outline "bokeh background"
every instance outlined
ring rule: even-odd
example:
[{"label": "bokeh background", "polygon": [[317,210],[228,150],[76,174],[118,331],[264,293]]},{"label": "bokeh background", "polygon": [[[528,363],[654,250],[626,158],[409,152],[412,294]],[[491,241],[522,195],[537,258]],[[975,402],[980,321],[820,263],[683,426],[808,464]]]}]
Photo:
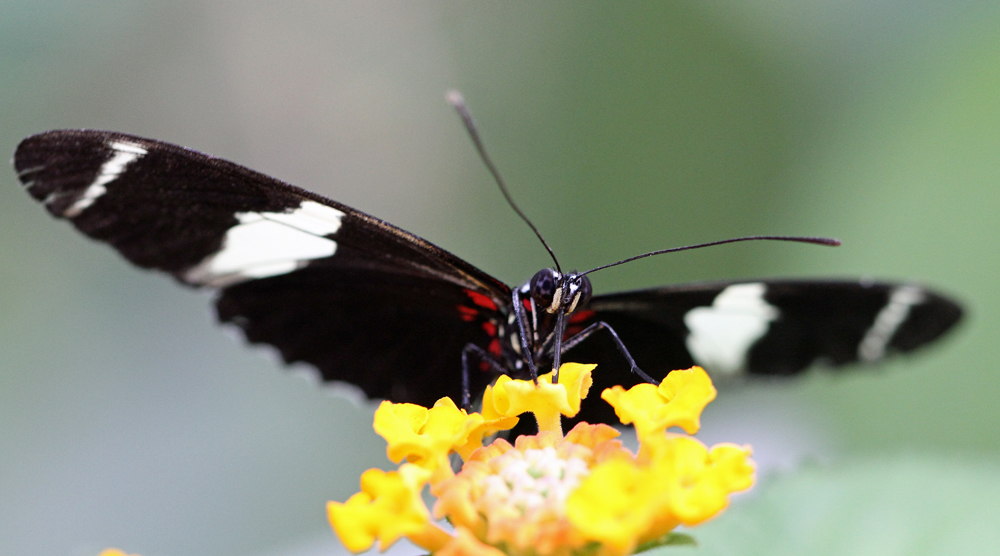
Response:
[{"label": "bokeh background", "polygon": [[[594,276],[598,293],[692,280],[769,276],[864,276],[920,280],[961,298],[971,313],[960,331],[932,349],[871,372],[816,373],[795,382],[726,388],[705,416],[705,438],[754,443],[763,469],[755,494],[739,498],[729,514],[695,532],[701,547],[674,549],[688,554],[990,554],[1000,543],[1000,369],[1000,263],[1000,5],[987,1],[926,2],[805,0],[674,2],[328,2],[0,0],[0,152],[11,153],[22,136],[52,128],[83,127],[120,130],[195,147],[317,191],[415,232],[513,284],[549,262],[529,230],[507,209],[442,94],[449,88],[462,89],[515,196],[568,267],[587,268],[648,250],[755,233],[829,235],[845,241],[839,249],[783,244],[741,244],[649,259]],[[363,468],[386,465],[383,444],[370,431],[371,407],[286,373],[269,353],[232,340],[213,324],[208,295],[183,289],[164,277],[133,270],[108,248],[86,240],[31,201],[8,170],[0,188],[0,554],[84,556],[114,545],[148,556],[341,554],[324,520],[324,502],[349,497]]]}]

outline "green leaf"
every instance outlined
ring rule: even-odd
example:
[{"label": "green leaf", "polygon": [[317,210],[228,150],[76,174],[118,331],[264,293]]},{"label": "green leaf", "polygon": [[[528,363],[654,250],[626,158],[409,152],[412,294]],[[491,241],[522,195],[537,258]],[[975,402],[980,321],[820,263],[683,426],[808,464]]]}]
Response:
[{"label": "green leaf", "polygon": [[645,543],[639,546],[633,554],[637,554],[645,552],[649,550],[663,546],[697,546],[697,540],[692,536],[684,533],[674,532],[670,532],[659,539]]}]

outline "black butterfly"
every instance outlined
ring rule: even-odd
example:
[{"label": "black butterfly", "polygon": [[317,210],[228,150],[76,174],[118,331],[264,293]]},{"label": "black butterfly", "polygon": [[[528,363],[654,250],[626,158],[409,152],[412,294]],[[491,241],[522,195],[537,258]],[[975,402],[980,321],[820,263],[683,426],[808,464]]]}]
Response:
[{"label": "black butterfly", "polygon": [[[916,285],[855,281],[774,280],[696,284],[593,296],[587,274],[545,269],[515,290],[452,254],[416,236],[362,212],[230,162],[170,144],[119,133],[59,129],[22,140],[13,158],[16,171],[30,194],[58,218],[68,219],[87,236],[110,244],[135,265],[168,272],[185,285],[218,289],[216,305],[220,321],[240,326],[249,342],[275,345],[287,362],[302,361],[315,365],[325,381],[344,381],[358,386],[370,397],[427,405],[444,395],[463,401],[463,390],[477,396],[500,372],[524,379],[535,369],[545,372],[568,349],[574,361],[600,363],[594,387],[662,377],[669,371],[698,364],[717,375],[791,375],[819,361],[837,365],[856,361],[875,362],[894,352],[906,352],[938,338],[959,321],[962,311],[954,301]],[[586,418],[605,421],[613,416],[595,408]]]}]

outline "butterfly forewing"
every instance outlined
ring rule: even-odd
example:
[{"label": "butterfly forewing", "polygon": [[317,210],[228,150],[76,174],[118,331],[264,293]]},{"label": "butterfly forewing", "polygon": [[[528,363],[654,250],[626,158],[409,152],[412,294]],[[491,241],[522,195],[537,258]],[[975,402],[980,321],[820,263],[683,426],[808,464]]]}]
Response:
[{"label": "butterfly forewing", "polygon": [[[325,380],[344,380],[361,386],[369,396],[430,403],[446,393],[457,398],[461,388],[461,348],[470,341],[487,349],[494,338],[487,323],[501,318],[497,308],[510,300],[507,286],[453,255],[416,236],[359,211],[230,162],[169,144],[118,133],[81,130],[46,132],[23,140],[15,153],[14,167],[30,193],[56,217],[68,219],[84,234],[112,245],[135,265],[169,272],[186,285],[221,288],[218,304],[219,318],[242,328],[250,341],[272,344],[281,351],[286,361],[304,361],[317,367]],[[490,376],[472,376],[473,386],[481,390]]]},{"label": "butterfly forewing", "polygon": [[[658,380],[671,370],[701,365],[716,377],[783,376],[797,374],[818,363],[833,367],[855,362],[872,363],[897,353],[907,352],[933,341],[949,331],[960,319],[963,311],[955,302],[917,285],[850,280],[763,280],[759,281],[699,283],[597,296],[574,318],[576,330],[600,320],[613,327],[642,370]],[[567,360],[598,364],[592,388],[597,392],[617,384],[629,386],[639,382],[615,348],[609,336],[600,333],[566,353]],[[607,405],[591,404],[577,417],[583,420],[613,422],[615,415]]]},{"label": "butterfly forewing", "polygon": [[598,296],[591,301],[584,314],[588,321],[605,321],[613,327],[632,352],[639,366],[656,376],[682,365],[698,364],[718,375],[788,375],[797,373],[816,363],[839,365],[854,362],[875,362],[893,353],[909,351],[938,338],[959,321],[963,310],[950,300],[917,285],[843,280],[763,280],[759,281],[692,284]]}]

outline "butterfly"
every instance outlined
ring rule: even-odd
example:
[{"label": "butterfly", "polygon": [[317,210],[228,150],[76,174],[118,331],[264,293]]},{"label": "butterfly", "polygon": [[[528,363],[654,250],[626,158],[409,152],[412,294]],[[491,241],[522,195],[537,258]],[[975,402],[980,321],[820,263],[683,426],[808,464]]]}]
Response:
[{"label": "butterfly", "polygon": [[[700,365],[716,376],[793,375],[820,361],[832,365],[877,362],[894,353],[911,351],[942,336],[960,320],[963,311],[955,301],[919,285],[861,280],[751,280],[678,285],[595,296],[588,274],[544,268],[518,288],[509,286],[432,243],[361,211],[222,159],[163,142],[115,132],[84,130],[55,130],[28,137],[17,146],[13,164],[28,193],[57,218],[68,220],[83,234],[110,245],[136,266],[166,272],[188,287],[215,289],[218,320],[239,327],[249,342],[274,345],[286,361],[312,364],[324,381],[341,381],[357,386],[369,397],[428,406],[444,395],[466,404],[501,373],[524,379],[546,371],[562,359],[599,363],[594,388],[659,379],[671,370]],[[594,409],[584,416],[594,421],[611,421],[610,409]]]}]

